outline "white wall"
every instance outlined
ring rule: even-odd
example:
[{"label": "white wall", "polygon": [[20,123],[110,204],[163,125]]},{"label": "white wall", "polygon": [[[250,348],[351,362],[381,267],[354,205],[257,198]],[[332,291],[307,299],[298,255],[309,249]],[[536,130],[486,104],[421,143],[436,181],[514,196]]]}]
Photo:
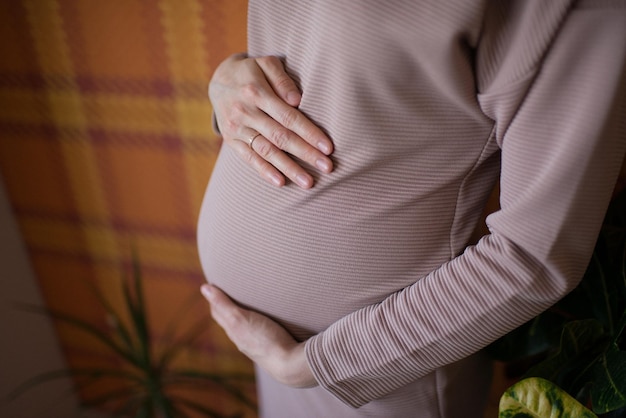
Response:
[{"label": "white wall", "polygon": [[12,402],[6,401],[6,395],[20,383],[41,372],[64,368],[64,363],[55,334],[49,320],[42,316],[21,311],[15,307],[15,302],[26,302],[42,305],[41,295],[26,254],[25,247],[8,203],[2,178],[0,178],[0,417],[13,418],[67,418],[93,416],[80,411],[71,384],[63,379],[41,385]]}]

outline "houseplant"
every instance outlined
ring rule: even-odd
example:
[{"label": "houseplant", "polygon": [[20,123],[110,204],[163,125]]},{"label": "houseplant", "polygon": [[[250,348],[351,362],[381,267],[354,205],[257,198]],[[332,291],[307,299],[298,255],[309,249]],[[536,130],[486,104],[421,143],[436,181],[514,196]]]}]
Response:
[{"label": "houseplant", "polygon": [[535,377],[523,379],[507,389],[501,398],[499,408],[499,418],[522,418],[535,417],[558,418],[597,418],[597,416],[564,391],[550,381]]},{"label": "houseplant", "polygon": [[[164,347],[158,346],[151,334],[144,295],[142,274],[137,257],[133,257],[132,274],[120,281],[124,302],[121,310],[116,308],[94,287],[94,294],[106,313],[109,326],[105,331],[99,326],[65,312],[28,305],[20,305],[23,309],[40,314],[48,315],[55,320],[68,325],[74,330],[88,334],[109,351],[115,360],[110,366],[73,368],[51,371],[36,376],[20,385],[9,396],[15,398],[34,386],[56,379],[72,377],[78,390],[106,379],[112,387],[103,393],[82,399],[83,406],[104,409],[115,416],[125,417],[170,418],[196,416],[211,417],[243,417],[243,411],[225,414],[185,394],[185,388],[204,388],[204,399],[215,393],[232,397],[238,401],[242,409],[256,410],[255,402],[247,394],[245,386],[253,382],[253,375],[234,373],[227,374],[180,366],[176,364],[176,359],[199,338],[208,326],[208,317],[200,318],[181,335],[170,340]],[[170,325],[176,328],[179,320]]]},{"label": "houseplant", "polygon": [[608,211],[589,266],[581,283],[576,289],[550,309],[518,329],[492,344],[489,351],[495,359],[506,362],[514,372],[522,377],[540,377],[552,382],[598,414],[609,416],[626,416],[626,304],[626,192],[622,191],[612,202]]}]

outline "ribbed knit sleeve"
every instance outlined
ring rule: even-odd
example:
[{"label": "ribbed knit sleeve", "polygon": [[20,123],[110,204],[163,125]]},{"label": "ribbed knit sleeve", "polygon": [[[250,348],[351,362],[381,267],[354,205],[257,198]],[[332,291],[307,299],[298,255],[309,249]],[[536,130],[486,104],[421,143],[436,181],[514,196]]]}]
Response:
[{"label": "ribbed knit sleeve", "polygon": [[[460,255],[378,304],[361,309],[332,324],[328,329],[308,340],[306,351],[311,368],[320,384],[344,402],[357,408],[443,366],[469,355],[540,313],[565,295],[579,283],[590,257],[626,148],[626,3],[614,2],[586,2],[569,12],[548,44],[518,45],[514,51],[538,55],[541,59],[533,69],[504,83],[495,83],[507,60],[477,63],[477,67],[490,72],[478,96],[481,109],[496,123],[495,138],[501,149],[501,209],[487,218],[490,234]],[[501,51],[484,59],[495,60],[507,54],[506,45],[493,45]]]}]

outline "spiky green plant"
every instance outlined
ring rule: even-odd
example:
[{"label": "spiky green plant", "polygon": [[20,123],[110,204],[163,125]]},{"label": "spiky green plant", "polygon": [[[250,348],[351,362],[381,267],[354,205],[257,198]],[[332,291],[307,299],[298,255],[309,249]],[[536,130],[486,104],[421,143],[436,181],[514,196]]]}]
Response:
[{"label": "spiky green plant", "polygon": [[[93,287],[94,293],[106,314],[111,329],[103,330],[98,326],[66,312],[29,305],[20,305],[25,309],[35,313],[48,315],[53,319],[91,336],[110,351],[117,361],[109,367],[80,367],[49,371],[36,376],[23,383],[10,394],[8,398],[16,398],[33,387],[59,378],[74,378],[78,390],[105,379],[115,382],[115,389],[81,400],[85,407],[106,408],[116,416],[143,418],[186,418],[192,410],[197,414],[208,417],[235,417],[244,416],[242,411],[226,415],[213,408],[179,393],[183,388],[206,388],[206,397],[220,392],[236,399],[244,409],[256,410],[255,402],[247,396],[242,386],[252,383],[254,378],[251,374],[231,373],[225,374],[174,366],[174,361],[185,349],[191,347],[208,327],[208,317],[201,318],[182,335],[169,341],[164,349],[158,350],[151,335],[144,296],[142,275],[138,258],[133,256],[133,273],[120,282],[124,299],[123,310],[118,311]],[[176,328],[179,321],[174,321],[168,329]],[[121,318],[131,318],[125,323]],[[121,315],[124,309],[127,315]],[[172,335],[176,332],[165,332]]]}]

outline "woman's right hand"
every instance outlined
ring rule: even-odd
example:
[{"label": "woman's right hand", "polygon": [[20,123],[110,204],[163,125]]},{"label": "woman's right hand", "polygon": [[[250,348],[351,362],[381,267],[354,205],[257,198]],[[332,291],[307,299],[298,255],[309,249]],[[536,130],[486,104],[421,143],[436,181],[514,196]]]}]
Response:
[{"label": "woman's right hand", "polygon": [[331,172],[333,167],[332,162],[328,156],[333,150],[332,142],[316,125],[297,109],[301,99],[301,95],[294,81],[285,71],[282,62],[276,57],[248,58],[241,53],[230,57],[221,63],[216,70],[209,84],[209,96],[213,106],[218,127],[226,145],[230,146],[265,179],[276,186],[284,186],[286,177],[305,189],[313,186],[313,177],[290,156],[296,157],[325,173]]}]

